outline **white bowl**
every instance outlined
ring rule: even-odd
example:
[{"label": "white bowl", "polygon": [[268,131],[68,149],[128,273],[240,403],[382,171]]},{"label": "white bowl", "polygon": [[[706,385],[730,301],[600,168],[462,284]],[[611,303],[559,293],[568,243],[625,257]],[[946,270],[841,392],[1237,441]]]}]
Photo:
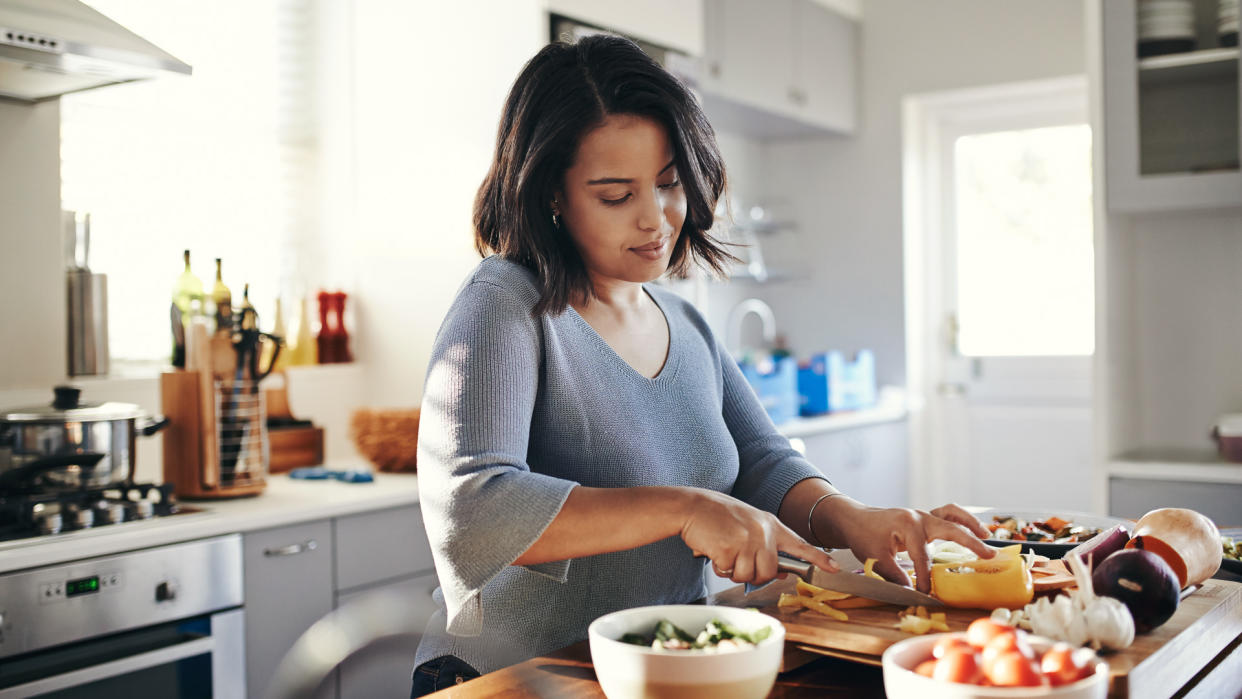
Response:
[{"label": "white bowl", "polygon": [[[932,650],[938,640],[946,636],[966,637],[964,632],[913,637],[899,642],[888,648],[882,656],[882,668],[885,693],[891,699],[1106,699],[1109,687],[1109,670],[1107,664],[1092,654],[1095,670],[1092,675],[1077,682],[1059,687],[1031,688],[987,687],[936,680],[918,674],[914,671],[919,663],[932,657]],[[1027,639],[1034,650],[1041,654],[1053,645],[1052,640],[1028,634]]]},{"label": "white bowl", "polygon": [[[779,621],[757,611],[727,607],[695,605],[664,605],[629,609],[601,616],[589,626],[588,633],[593,665],[602,690],[609,699],[635,699],[684,698],[761,699],[767,696],[774,684],[783,654],[785,632]],[[666,619],[691,634],[697,634],[711,619],[719,619],[751,633],[768,626],[772,634],[753,648],[716,653],[697,651],[659,651],[617,640],[625,633],[648,634],[661,619]]]}]

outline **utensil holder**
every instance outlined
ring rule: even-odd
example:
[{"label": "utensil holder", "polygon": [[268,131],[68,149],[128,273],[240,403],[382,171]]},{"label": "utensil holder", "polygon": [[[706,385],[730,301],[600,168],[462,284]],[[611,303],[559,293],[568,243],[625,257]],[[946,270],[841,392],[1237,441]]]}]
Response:
[{"label": "utensil holder", "polygon": [[218,443],[217,460],[221,483],[243,486],[262,481],[267,472],[270,462],[270,447],[266,425],[266,415],[264,399],[255,382],[250,380],[235,381],[230,385],[217,379],[214,383],[215,427],[214,433]]},{"label": "utensil holder", "polygon": [[[207,383],[199,371],[173,371],[161,376],[162,404],[170,424],[164,436],[164,481],[172,483],[178,497],[189,499],[227,498],[259,494],[265,487],[270,460],[270,452],[263,395],[251,380],[236,381],[215,376]],[[203,401],[203,385],[210,386],[211,394]]]}]

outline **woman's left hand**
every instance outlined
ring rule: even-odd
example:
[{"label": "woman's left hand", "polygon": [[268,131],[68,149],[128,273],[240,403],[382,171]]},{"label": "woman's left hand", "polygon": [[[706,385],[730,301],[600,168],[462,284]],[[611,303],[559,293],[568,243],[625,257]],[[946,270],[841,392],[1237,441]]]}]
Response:
[{"label": "woman's left hand", "polygon": [[991,558],[996,553],[980,540],[989,533],[975,518],[958,505],[950,504],[927,511],[905,508],[878,508],[865,506],[841,497],[844,502],[832,510],[831,526],[841,535],[859,560],[877,559],[874,570],[889,581],[904,585],[909,585],[909,578],[896,561],[896,553],[906,550],[914,564],[917,590],[926,593],[930,592],[930,563],[925,544],[934,539],[950,540],[961,544],[982,558]]}]

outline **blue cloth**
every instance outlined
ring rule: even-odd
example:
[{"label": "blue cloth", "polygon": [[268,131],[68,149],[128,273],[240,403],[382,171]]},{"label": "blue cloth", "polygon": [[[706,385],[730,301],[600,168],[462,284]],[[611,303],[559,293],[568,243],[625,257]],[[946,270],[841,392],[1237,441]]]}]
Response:
[{"label": "blue cloth", "polygon": [[483,260],[459,291],[435,339],[424,392],[418,449],[420,502],[440,584],[433,597],[442,608],[430,619],[414,664],[453,654],[485,673],[582,640],[590,622],[603,614],[640,605],[687,603],[705,595],[704,565],[677,536],[631,550],[529,566],[511,565],[547,528],[574,487],[691,486],[729,493],[758,508],[775,513],[788,490],[803,479],[823,476],[780,436],[734,362],[697,311],[683,299],[654,285],[646,288],[668,321],[670,340],[667,362],[654,380],[635,372],[572,307],[558,315],[531,316],[538,294],[531,271],[497,256]]}]

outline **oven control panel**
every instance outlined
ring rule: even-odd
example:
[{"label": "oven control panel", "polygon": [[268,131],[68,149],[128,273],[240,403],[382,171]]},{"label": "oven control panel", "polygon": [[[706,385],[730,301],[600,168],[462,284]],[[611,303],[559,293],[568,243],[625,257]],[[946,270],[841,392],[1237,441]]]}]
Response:
[{"label": "oven control panel", "polygon": [[240,534],[229,535],[0,575],[0,597],[7,611],[0,615],[0,658],[125,630],[197,616],[242,605],[242,558]]},{"label": "oven control panel", "polygon": [[70,579],[49,581],[40,583],[38,597],[41,604],[50,604],[85,595],[104,594],[121,587],[123,576],[119,571],[108,572]]}]

